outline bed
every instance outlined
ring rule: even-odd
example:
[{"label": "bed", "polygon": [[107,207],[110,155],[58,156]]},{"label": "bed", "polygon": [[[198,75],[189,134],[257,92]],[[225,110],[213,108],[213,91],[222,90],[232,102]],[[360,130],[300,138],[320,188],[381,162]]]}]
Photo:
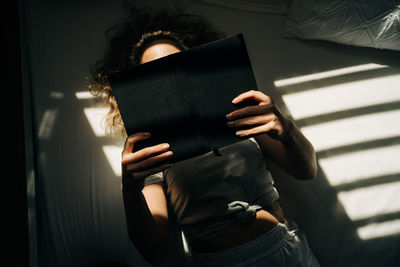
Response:
[{"label": "bed", "polygon": [[[293,218],[306,234],[312,249],[323,266],[333,267],[346,266],[400,266],[400,55],[398,38],[391,30],[399,32],[397,16],[398,0],[391,13],[392,23],[387,32],[388,42],[376,42],[372,45],[338,42],[320,35],[310,35],[311,24],[304,18],[306,2],[325,4],[329,1],[293,1],[283,14],[270,14],[212,5],[201,1],[194,1],[189,4],[189,10],[206,14],[212,22],[230,35],[243,31],[259,89],[272,97],[282,110],[292,118],[314,146],[318,161],[318,174],[316,180],[299,182],[269,163],[286,216]],[[29,182],[31,266],[148,266],[128,240],[120,190],[120,161],[121,143],[104,135],[101,126],[101,118],[105,111],[88,95],[85,78],[89,73],[90,66],[102,55],[105,42],[104,31],[125,15],[120,1],[75,2],[23,1],[26,48],[24,75],[26,82],[30,85],[35,147],[32,160],[35,164]],[[170,254],[169,264],[177,266],[182,263],[182,253]],[[151,0],[148,5],[171,6],[173,2]],[[183,252],[182,241],[174,240],[170,245]],[[296,5],[301,14],[290,13]]]}]

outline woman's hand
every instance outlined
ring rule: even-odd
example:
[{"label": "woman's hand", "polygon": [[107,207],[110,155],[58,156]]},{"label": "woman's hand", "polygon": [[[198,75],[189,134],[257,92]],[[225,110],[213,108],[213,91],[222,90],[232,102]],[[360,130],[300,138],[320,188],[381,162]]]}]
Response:
[{"label": "woman's hand", "polygon": [[226,122],[229,127],[244,127],[255,126],[251,128],[235,132],[239,136],[257,135],[259,134],[266,133],[273,138],[280,140],[282,140],[289,135],[292,128],[292,122],[282,114],[271,98],[260,91],[251,90],[237,96],[232,102],[232,103],[236,104],[249,99],[255,100],[259,104],[245,107],[232,112],[226,115],[226,118],[230,121]]},{"label": "woman's hand", "polygon": [[150,137],[150,133],[139,132],[132,135],[127,138],[122,153],[121,165],[122,169],[122,181],[121,188],[122,192],[135,193],[141,192],[144,186],[144,179],[148,176],[164,170],[172,165],[166,161],[172,157],[173,152],[169,150],[170,146],[166,143],[161,144],[149,147],[133,152],[134,143],[140,140],[145,139]]}]

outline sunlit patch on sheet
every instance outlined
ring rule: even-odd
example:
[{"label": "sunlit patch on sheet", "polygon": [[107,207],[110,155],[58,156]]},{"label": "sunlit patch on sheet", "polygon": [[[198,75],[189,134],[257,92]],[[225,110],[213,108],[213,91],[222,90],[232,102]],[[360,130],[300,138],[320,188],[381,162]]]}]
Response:
[{"label": "sunlit patch on sheet", "polygon": [[[313,146],[317,152],[343,146],[387,138],[398,137],[400,136],[400,110],[393,110],[395,111],[390,111],[374,113],[358,116],[307,126],[301,128],[303,133],[308,139],[313,140]],[[398,123],[393,123],[397,121]]]},{"label": "sunlit patch on sheet", "polygon": [[343,154],[338,156],[324,158],[319,160],[319,165],[324,171],[326,177],[331,185],[335,186],[344,183],[355,182],[355,181],[371,177],[382,176],[393,174],[400,173],[400,145],[395,145],[391,146],[383,147],[373,149],[363,150],[355,152]]},{"label": "sunlit patch on sheet", "polygon": [[354,73],[365,71],[378,69],[382,68],[386,68],[389,66],[371,63],[369,64],[365,64],[354,66],[333,70],[322,72],[294,77],[278,80],[274,82],[275,87],[281,87],[298,84],[312,81],[330,78],[344,75]]},{"label": "sunlit patch on sheet", "polygon": [[380,215],[396,212],[400,211],[400,181],[398,182],[388,183],[365,187],[349,191],[339,193],[338,197],[342,203],[347,213],[352,220],[358,220]]},{"label": "sunlit patch on sheet", "polygon": [[389,103],[400,100],[400,85],[399,87],[400,74],[385,77],[373,78],[368,78],[358,81],[353,81],[343,84],[338,84],[320,87],[315,87],[322,84],[314,84],[310,90],[284,95],[283,98],[285,105],[289,108],[294,119],[300,119],[323,114],[373,105],[385,103]]},{"label": "sunlit patch on sheet", "polygon": [[121,176],[121,154],[122,148],[115,145],[106,145],[102,147],[103,151],[106,156],[107,159],[110,164],[113,171],[116,176],[119,177]]},{"label": "sunlit patch on sheet", "polygon": [[89,122],[90,125],[93,131],[96,136],[105,136],[105,131],[104,122],[103,120],[109,109],[107,108],[84,108],[84,113]]},{"label": "sunlit patch on sheet", "polygon": [[364,240],[369,239],[382,237],[396,234],[400,234],[400,219],[395,219],[397,220],[392,220],[380,223],[374,223],[361,227],[358,228],[357,232],[360,238]]},{"label": "sunlit patch on sheet", "polygon": [[79,99],[93,99],[94,97],[90,92],[86,91],[79,91],[75,93],[76,98]]},{"label": "sunlit patch on sheet", "polygon": [[38,137],[41,139],[49,139],[51,136],[53,131],[54,125],[57,119],[58,115],[58,110],[56,109],[49,109],[44,112],[43,116],[39,125],[38,133]]},{"label": "sunlit patch on sheet", "polygon": [[357,228],[357,234],[362,240],[392,235],[400,233],[400,85],[400,69],[393,67],[371,63],[279,80],[275,81],[274,85],[282,95],[282,101],[304,134],[311,142],[317,152],[319,167],[331,186],[335,187],[338,193],[338,199],[342,204],[347,214]]}]

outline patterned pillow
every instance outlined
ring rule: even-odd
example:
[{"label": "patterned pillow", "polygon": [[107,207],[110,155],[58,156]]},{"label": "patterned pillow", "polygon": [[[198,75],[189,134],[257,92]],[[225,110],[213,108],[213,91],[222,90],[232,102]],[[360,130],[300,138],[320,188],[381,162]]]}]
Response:
[{"label": "patterned pillow", "polygon": [[338,43],[359,46],[396,50],[400,51],[400,0],[294,0],[288,15],[286,27],[286,34],[290,37],[295,37],[305,39],[315,39],[331,41]]}]

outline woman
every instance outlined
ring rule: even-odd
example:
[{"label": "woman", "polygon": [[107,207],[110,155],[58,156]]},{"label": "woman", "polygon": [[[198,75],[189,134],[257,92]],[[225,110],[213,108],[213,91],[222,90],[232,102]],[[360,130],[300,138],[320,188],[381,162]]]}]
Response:
[{"label": "woman", "polygon": [[[293,222],[286,220],[278,202],[279,197],[265,163],[267,158],[297,179],[304,180],[313,179],[316,175],[316,162],[314,149],[310,143],[287,117],[282,114],[270,97],[259,91],[246,91],[231,101],[236,104],[251,98],[260,104],[241,108],[226,115],[228,127],[247,126],[246,130],[237,131],[237,135],[255,137],[221,148],[219,155],[211,152],[173,164],[168,161],[173,155],[168,143],[164,143],[132,152],[136,142],[151,137],[151,133],[139,132],[127,137],[122,154],[122,191],[129,235],[131,241],[144,258],[153,265],[162,264],[168,252],[169,227],[172,213],[187,238],[191,249],[190,262],[196,266],[319,266],[308,245],[305,237]],[[104,58],[96,65],[90,90],[95,95],[104,97],[110,106],[110,111],[107,117],[110,132],[124,132],[122,121],[107,79],[108,74],[132,66],[145,63],[189,48],[225,37],[224,33],[214,29],[202,16],[187,14],[178,9],[176,13],[165,10],[153,15],[145,10],[139,10],[133,6],[128,20],[110,41],[110,47]]]}]

